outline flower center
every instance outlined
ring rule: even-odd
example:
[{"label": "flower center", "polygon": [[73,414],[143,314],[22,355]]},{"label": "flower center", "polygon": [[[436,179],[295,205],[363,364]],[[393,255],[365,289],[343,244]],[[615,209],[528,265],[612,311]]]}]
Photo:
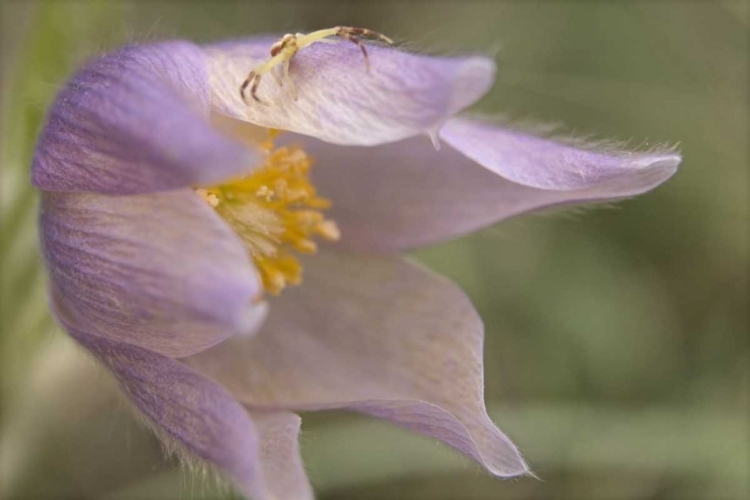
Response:
[{"label": "flower center", "polygon": [[313,253],[317,252],[316,236],[329,241],[339,240],[340,233],[334,221],[325,218],[321,211],[330,207],[330,201],[317,195],[315,188],[308,177],[313,160],[299,147],[284,147],[274,148],[273,139],[277,132],[271,131],[269,139],[261,145],[267,152],[266,163],[248,175],[212,187],[196,189],[197,193],[227,222],[244,242],[260,274],[265,291],[277,296],[287,285],[298,285],[302,279],[302,267],[294,253]]}]

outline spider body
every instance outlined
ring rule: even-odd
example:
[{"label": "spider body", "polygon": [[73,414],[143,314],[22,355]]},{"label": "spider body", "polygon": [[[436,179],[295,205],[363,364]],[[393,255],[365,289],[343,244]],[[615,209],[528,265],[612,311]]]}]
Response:
[{"label": "spider body", "polygon": [[394,42],[389,38],[379,33],[363,28],[340,26],[332,28],[320,30],[307,34],[286,34],[271,46],[270,53],[272,57],[251,71],[240,87],[240,94],[243,101],[247,102],[245,94],[246,89],[250,86],[250,94],[254,100],[261,102],[257,95],[257,89],[264,74],[270,72],[281,86],[283,82],[272,70],[277,66],[283,64],[283,77],[291,86],[296,96],[296,90],[292,81],[289,76],[289,67],[291,59],[296,55],[298,51],[316,42],[327,42],[328,37],[336,36],[352,42],[359,46],[365,59],[366,71],[370,69],[369,58],[365,46],[362,42],[363,39],[376,40],[390,45]]}]

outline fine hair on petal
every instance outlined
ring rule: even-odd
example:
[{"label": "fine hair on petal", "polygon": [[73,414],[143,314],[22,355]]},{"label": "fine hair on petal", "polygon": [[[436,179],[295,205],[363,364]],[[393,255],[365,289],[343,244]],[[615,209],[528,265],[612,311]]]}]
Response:
[{"label": "fine hair on petal", "polygon": [[652,143],[646,140],[634,144],[634,139],[624,140],[603,139],[597,137],[598,133],[579,133],[560,122],[546,122],[528,117],[519,118],[500,113],[470,113],[463,115],[464,117],[502,127],[506,129],[554,141],[560,144],[591,152],[614,155],[628,156],[640,154],[668,154],[678,152],[680,144],[676,142],[663,141]]}]

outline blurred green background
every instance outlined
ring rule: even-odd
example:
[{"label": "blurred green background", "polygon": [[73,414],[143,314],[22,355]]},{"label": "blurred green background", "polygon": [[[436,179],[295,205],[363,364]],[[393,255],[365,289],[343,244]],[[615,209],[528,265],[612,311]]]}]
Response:
[{"label": "blurred green background", "polygon": [[0,244],[2,267],[0,354],[3,397],[0,401],[0,494],[13,498],[228,498],[232,495],[201,475],[164,461],[155,440],[135,423],[107,377],[71,346],[46,313],[43,271],[35,237],[37,195],[28,183],[31,154],[45,111],[60,86],[83,60],[125,43],[175,38],[208,41],[267,32],[308,31],[339,24],[361,25],[386,33],[414,50],[442,53],[476,52],[497,55],[499,70],[495,88],[475,109],[519,119],[564,123],[574,132],[642,144],[679,143],[685,159],[677,176],[651,194],[606,208],[518,218],[459,241],[418,252],[415,257],[458,282],[471,295],[486,323],[486,397],[491,416],[514,440],[541,479],[494,480],[446,447],[369,418],[331,413],[304,415],[302,443],[307,469],[321,499],[525,499],[529,498],[742,499],[750,496],[750,362],[748,312],[748,127],[749,10],[747,2],[535,1],[345,1],[207,2],[193,1],[41,2],[2,0],[1,186],[2,232]]}]

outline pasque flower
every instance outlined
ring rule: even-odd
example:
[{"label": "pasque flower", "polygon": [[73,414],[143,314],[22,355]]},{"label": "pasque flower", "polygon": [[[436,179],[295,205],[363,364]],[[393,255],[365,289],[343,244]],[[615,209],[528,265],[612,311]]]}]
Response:
[{"label": "pasque flower", "polygon": [[39,139],[33,165],[33,182],[42,192],[40,227],[53,311],[66,330],[112,371],[133,403],[162,437],[225,472],[248,497],[293,499],[313,496],[298,454],[299,411],[342,408],[372,415],[443,441],[479,462],[492,474],[505,477],[525,474],[529,470],[514,445],[488,418],[483,401],[482,323],[471,303],[457,286],[398,255],[400,251],[457,237],[515,215],[553,206],[627,198],[652,189],[674,173],[681,158],[673,151],[630,152],[573,146],[456,115],[481,97],[493,84],[495,65],[485,57],[427,57],[381,47],[370,47],[371,70],[366,72],[358,49],[348,44],[313,45],[296,55],[290,71],[297,91],[268,79],[257,90],[263,103],[244,103],[237,89],[249,70],[267,58],[271,37],[199,47],[183,41],[129,47],[91,61],[61,90]]}]

